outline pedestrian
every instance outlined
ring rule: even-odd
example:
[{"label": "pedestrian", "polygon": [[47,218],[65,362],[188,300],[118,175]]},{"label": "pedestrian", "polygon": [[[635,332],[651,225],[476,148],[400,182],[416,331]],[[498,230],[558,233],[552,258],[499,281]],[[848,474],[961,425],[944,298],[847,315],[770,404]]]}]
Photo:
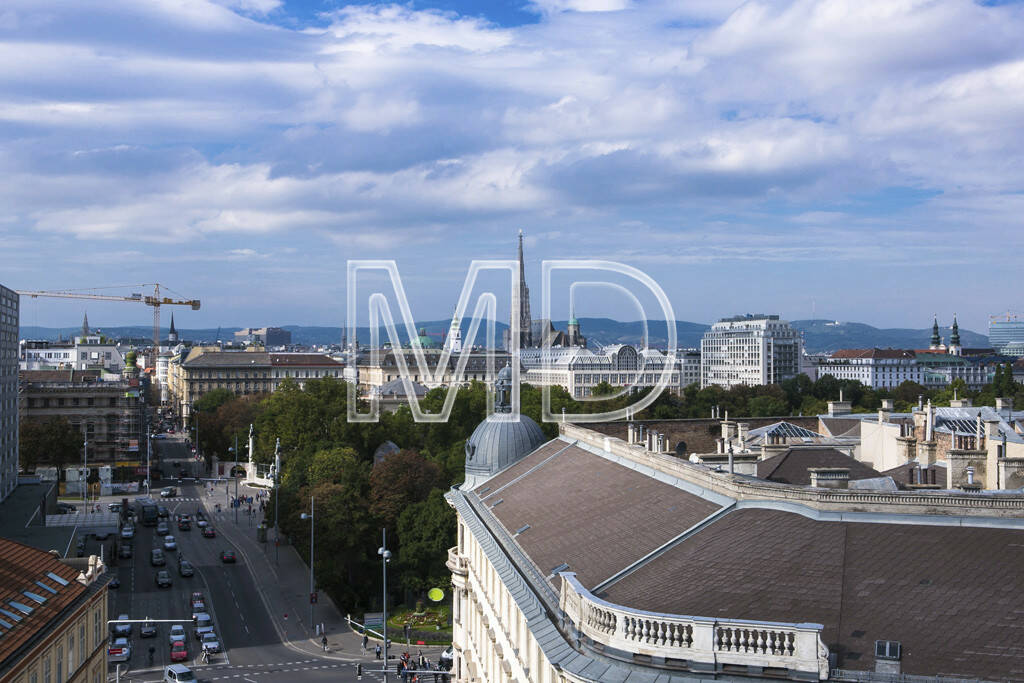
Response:
[{"label": "pedestrian", "polygon": [[375,658],[378,660],[382,659],[381,658],[381,646],[382,645],[378,644],[375,647]]},{"label": "pedestrian", "polygon": [[364,652],[367,650],[368,640],[368,635],[364,632],[362,640],[362,648]]},{"label": "pedestrian", "polygon": [[328,640],[326,636],[327,635],[323,635],[321,642],[323,647],[323,651],[326,652],[328,648]]}]

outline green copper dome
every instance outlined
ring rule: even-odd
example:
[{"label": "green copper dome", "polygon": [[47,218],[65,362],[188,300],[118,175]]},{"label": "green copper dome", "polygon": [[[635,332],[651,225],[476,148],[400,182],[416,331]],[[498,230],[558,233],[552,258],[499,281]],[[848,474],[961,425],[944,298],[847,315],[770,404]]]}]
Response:
[{"label": "green copper dome", "polygon": [[418,336],[412,341],[412,345],[422,348],[437,348],[437,343],[432,338],[427,335],[425,328],[420,328],[418,331]]}]

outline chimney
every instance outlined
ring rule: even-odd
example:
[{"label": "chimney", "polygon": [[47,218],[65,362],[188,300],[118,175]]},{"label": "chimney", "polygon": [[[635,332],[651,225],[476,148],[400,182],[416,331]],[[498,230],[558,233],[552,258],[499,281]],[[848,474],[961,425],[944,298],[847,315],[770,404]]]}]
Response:
[{"label": "chimney", "polygon": [[926,436],[925,440],[930,443],[934,441],[933,435],[934,421],[934,414],[932,405],[929,398],[927,405],[926,416]]},{"label": "chimney", "polygon": [[894,400],[890,398],[881,399],[881,410],[889,412],[894,412]]},{"label": "chimney", "polygon": [[922,411],[924,408],[923,395],[919,395],[918,399],[918,403],[917,410]]},{"label": "chimney", "polygon": [[1013,398],[1005,397],[1001,398],[997,397],[995,400],[995,409],[1002,417],[1005,413],[1006,418],[1009,422],[1013,407]]},{"label": "chimney", "polygon": [[957,408],[967,408],[972,407],[972,403],[971,399],[967,398],[955,398],[950,401],[950,407]]},{"label": "chimney", "polygon": [[966,468],[967,484],[970,485],[974,485],[974,468],[970,466]]},{"label": "chimney", "polygon": [[830,401],[827,403],[829,416],[833,416],[846,415],[852,413],[852,403],[841,399],[838,401]]},{"label": "chimney", "polygon": [[810,483],[811,487],[838,489],[844,489],[848,488],[850,473],[850,468],[845,468],[837,467],[835,468],[807,468],[810,478]]},{"label": "chimney", "polygon": [[746,448],[746,438],[749,431],[749,423],[737,423],[737,437],[740,451],[744,451]]}]

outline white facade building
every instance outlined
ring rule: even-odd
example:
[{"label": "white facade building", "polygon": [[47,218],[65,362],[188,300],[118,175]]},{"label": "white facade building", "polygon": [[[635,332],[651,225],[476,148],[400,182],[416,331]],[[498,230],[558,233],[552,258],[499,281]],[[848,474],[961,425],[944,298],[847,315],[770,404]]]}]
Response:
[{"label": "white facade building", "polygon": [[20,370],[68,369],[84,370],[101,368],[119,374],[125,365],[123,353],[116,343],[99,335],[90,334],[76,337],[74,341],[64,342],[54,342],[43,340],[22,340],[19,344],[18,357]]},{"label": "white facade building", "polygon": [[701,387],[716,385],[727,388],[737,385],[755,386],[779,383],[800,373],[803,343],[799,332],[775,315],[749,314],[720,320],[703,336],[701,344]]},{"label": "white facade building", "polygon": [[866,386],[876,389],[892,389],[907,381],[924,384],[924,369],[918,362],[915,354],[911,351],[873,348],[874,349],[844,349],[834,352],[830,358],[820,360],[817,366],[817,380],[827,374],[841,380],[855,380]]},{"label": "white facade building", "polygon": [[14,291],[0,285],[0,501],[6,498],[17,485],[19,429],[18,418],[18,350],[19,322],[19,295]]},{"label": "white facade building", "polygon": [[614,387],[639,389],[654,386],[666,366],[672,364],[668,390],[678,393],[686,385],[684,368],[693,376],[693,357],[688,355],[685,363],[678,358],[673,359],[660,351],[651,349],[640,351],[630,345],[612,345],[606,347],[599,353],[580,347],[528,348],[520,350],[521,363],[524,370],[523,381],[534,386],[561,386],[575,398],[585,398],[591,396],[595,386],[604,382]]}]

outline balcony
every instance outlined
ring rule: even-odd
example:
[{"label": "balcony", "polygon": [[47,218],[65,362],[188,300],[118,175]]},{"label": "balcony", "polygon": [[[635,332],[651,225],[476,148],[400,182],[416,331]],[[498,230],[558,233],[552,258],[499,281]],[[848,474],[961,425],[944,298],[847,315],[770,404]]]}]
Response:
[{"label": "balcony", "polygon": [[579,632],[610,653],[615,651],[672,663],[672,667],[711,672],[759,670],[797,680],[826,680],[828,676],[828,649],[821,641],[822,625],[807,623],[795,624],[664,614],[642,611],[610,603],[597,598],[582,586],[571,572],[563,572],[561,586],[560,607]]},{"label": "balcony", "polygon": [[453,575],[464,577],[468,575],[469,565],[468,559],[460,555],[457,547],[448,548],[448,558],[446,565]]}]

